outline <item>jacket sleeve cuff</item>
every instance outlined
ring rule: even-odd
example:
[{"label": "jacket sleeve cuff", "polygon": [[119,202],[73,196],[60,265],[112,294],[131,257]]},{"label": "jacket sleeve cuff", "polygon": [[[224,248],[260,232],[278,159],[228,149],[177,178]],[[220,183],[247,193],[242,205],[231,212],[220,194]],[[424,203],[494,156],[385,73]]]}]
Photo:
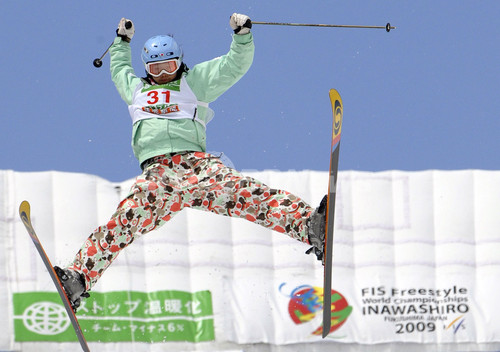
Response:
[{"label": "jacket sleeve cuff", "polygon": [[121,38],[122,37],[117,36],[117,38],[116,36],[113,42],[113,44],[124,43],[130,44]]},{"label": "jacket sleeve cuff", "polygon": [[241,44],[247,44],[253,41],[253,36],[251,32],[249,32],[249,33],[241,35],[237,34],[233,34],[233,39],[236,43]]}]

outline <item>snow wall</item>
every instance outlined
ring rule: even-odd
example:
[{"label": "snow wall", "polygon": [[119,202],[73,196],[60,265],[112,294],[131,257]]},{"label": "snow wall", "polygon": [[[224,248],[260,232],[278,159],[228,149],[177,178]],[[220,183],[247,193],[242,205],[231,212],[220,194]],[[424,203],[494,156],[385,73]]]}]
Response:
[{"label": "snow wall", "polygon": [[[315,334],[321,325],[322,293],[322,267],[314,257],[303,254],[308,246],[240,219],[233,219],[189,209],[182,212],[165,226],[143,237],[124,250],[105,274],[79,312],[79,318],[92,351],[363,351],[398,351],[403,347],[409,351],[500,350],[500,304],[497,296],[500,289],[500,171],[463,171],[381,172],[339,172],[335,225],[332,312],[332,333],[324,340]],[[98,225],[105,224],[133,181],[113,183],[92,175],[56,172],[16,172],[0,170],[0,329],[0,351],[78,351],[79,347],[51,281],[18,215],[19,203],[25,199],[31,202],[34,227],[54,265],[67,265],[84,240]],[[327,173],[311,171],[289,172],[245,172],[273,187],[288,190],[316,206],[327,190]]]}]

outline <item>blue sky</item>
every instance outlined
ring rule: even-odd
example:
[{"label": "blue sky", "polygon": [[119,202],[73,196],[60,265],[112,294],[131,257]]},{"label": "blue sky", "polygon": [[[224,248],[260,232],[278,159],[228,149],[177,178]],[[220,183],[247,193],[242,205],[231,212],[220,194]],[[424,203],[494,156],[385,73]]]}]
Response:
[{"label": "blue sky", "polygon": [[223,151],[238,169],[328,170],[332,115],[327,90],[337,88],[344,101],[344,121],[339,170],[357,170],[498,169],[500,144],[500,44],[500,0],[344,1],[238,1],[230,0],[133,2],[101,1],[70,2],[59,0],[47,1],[6,1],[0,10],[3,82],[0,97],[3,110],[0,168],[21,171],[55,170],[95,174],[113,181],[122,181],[136,176],[140,171],[130,146],[131,124],[126,105],[119,96],[110,79],[108,55],[103,60],[103,67],[95,69],[92,60],[100,56],[112,41],[119,18],[126,17],[134,21],[136,32],[132,42],[133,64],[138,74],[144,73],[139,53],[145,41],[155,34],[173,34],[183,47],[188,66],[222,55],[228,51],[232,32],[227,22],[234,11],[246,14],[256,21],[380,25],[390,22],[398,28],[388,33],[379,29],[349,29],[259,26],[253,28],[256,51],[253,66],[243,79],[211,105],[216,114],[208,129],[208,151]]}]

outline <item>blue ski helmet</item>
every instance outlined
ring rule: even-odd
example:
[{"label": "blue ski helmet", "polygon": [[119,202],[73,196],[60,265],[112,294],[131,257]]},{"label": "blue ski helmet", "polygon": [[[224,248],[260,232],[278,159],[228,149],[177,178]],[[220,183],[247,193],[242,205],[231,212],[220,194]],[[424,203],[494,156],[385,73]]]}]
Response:
[{"label": "blue ski helmet", "polygon": [[175,58],[179,58],[180,61],[182,61],[183,54],[182,50],[172,36],[166,35],[159,35],[151,38],[147,40],[144,46],[141,57],[144,64],[151,62],[161,61]]}]

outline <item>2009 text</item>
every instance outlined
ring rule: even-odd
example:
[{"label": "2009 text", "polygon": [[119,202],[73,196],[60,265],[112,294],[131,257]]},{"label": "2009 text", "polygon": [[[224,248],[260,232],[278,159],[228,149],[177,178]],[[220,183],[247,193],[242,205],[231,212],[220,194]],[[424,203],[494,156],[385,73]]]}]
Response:
[{"label": "2009 text", "polygon": [[403,324],[396,324],[396,333],[399,334],[403,334],[407,333],[409,334],[417,332],[432,332],[436,330],[436,326],[435,323],[429,322],[428,323],[420,322],[416,323],[410,322],[409,323]]}]

